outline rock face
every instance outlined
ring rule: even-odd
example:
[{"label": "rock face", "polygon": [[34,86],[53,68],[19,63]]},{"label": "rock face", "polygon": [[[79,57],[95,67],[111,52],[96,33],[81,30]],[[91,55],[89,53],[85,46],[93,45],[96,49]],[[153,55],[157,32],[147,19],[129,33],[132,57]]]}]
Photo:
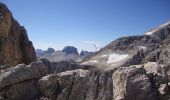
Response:
[{"label": "rock face", "polygon": [[67,46],[63,48],[62,52],[64,52],[68,54],[78,54],[77,48],[76,48],[72,46]]},{"label": "rock face", "polygon": [[18,22],[13,18],[11,13],[8,9],[4,4],[0,3],[0,12],[1,14],[0,21],[1,19],[0,24],[0,65],[6,64],[15,65],[19,64],[20,63],[24,63],[28,64],[36,59],[35,52],[34,48],[31,41],[29,41],[27,34],[27,33],[24,27],[20,26]]}]

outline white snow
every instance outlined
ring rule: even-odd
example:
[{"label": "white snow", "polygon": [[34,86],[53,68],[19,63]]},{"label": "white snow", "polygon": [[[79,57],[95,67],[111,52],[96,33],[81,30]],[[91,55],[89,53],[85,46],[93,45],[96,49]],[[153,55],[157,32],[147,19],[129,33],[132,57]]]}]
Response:
[{"label": "white snow", "polygon": [[170,21],[166,23],[159,26],[159,27],[163,27],[170,24]]},{"label": "white snow", "polygon": [[107,57],[107,55],[103,55],[100,57]]},{"label": "white snow", "polygon": [[153,30],[145,33],[145,35],[151,35],[156,31],[161,28],[170,24],[170,21],[166,23],[161,25]]},{"label": "white snow", "polygon": [[145,50],[146,50],[146,47],[144,46],[138,46],[138,48]]},{"label": "white snow", "polygon": [[96,63],[99,61],[95,60],[94,60],[89,62]]},{"label": "white snow", "polygon": [[126,54],[121,55],[119,54],[110,54],[107,62],[109,65],[109,63],[113,63],[123,60],[129,56]]},{"label": "white snow", "polygon": [[152,31],[148,31],[150,32],[145,33],[145,35],[151,35],[156,31],[154,30]]}]

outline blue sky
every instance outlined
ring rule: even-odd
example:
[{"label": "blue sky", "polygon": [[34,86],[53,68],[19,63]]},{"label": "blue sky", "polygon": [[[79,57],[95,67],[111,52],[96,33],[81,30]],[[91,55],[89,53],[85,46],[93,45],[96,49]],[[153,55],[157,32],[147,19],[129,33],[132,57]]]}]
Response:
[{"label": "blue sky", "polygon": [[169,8],[170,0],[43,0],[0,0],[5,3],[12,12],[16,20],[27,29],[28,35],[30,39],[33,43],[36,49],[39,48],[43,49],[47,49],[48,47],[52,47],[58,50],[62,48],[67,45],[71,45],[75,46],[79,49],[90,50],[95,51],[94,43],[99,46],[103,47],[115,39],[122,36],[136,35],[140,35],[152,28],[153,28],[170,20],[170,15]]}]

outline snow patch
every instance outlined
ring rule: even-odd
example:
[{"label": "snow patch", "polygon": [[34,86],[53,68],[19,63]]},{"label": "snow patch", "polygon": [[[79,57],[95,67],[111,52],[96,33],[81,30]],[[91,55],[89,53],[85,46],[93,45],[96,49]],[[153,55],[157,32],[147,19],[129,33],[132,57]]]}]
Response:
[{"label": "snow patch", "polygon": [[107,57],[107,55],[103,55],[100,57]]},{"label": "snow patch", "polygon": [[119,54],[110,54],[107,62],[109,65],[109,63],[113,63],[123,60],[129,56],[126,54],[121,55]]},{"label": "snow patch", "polygon": [[138,46],[139,50],[140,49],[146,50],[147,48],[144,46]]},{"label": "snow patch", "polygon": [[152,31],[148,31],[150,32],[145,33],[145,35],[151,35],[156,31],[154,30]]},{"label": "snow patch", "polygon": [[170,21],[168,21],[168,22],[159,26],[159,27],[163,27],[169,25],[170,23]]},{"label": "snow patch", "polygon": [[95,60],[94,60],[89,62],[96,63],[99,61]]}]

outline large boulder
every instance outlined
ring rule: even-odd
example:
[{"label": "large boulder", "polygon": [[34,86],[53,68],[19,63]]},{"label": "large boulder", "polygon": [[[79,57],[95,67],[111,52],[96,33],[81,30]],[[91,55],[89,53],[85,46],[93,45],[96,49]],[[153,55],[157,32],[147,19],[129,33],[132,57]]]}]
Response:
[{"label": "large boulder", "polygon": [[36,60],[36,56],[34,48],[31,41],[29,41],[26,30],[25,29],[22,25],[21,27],[20,24],[13,18],[11,13],[7,7],[2,3],[0,3],[0,15],[1,13],[0,20],[0,65],[7,64],[14,65],[18,65],[16,64],[22,63],[29,64],[31,62]]},{"label": "large boulder", "polygon": [[130,67],[122,67],[117,70],[114,72],[112,77],[113,81],[113,96],[114,100],[157,100],[157,96],[156,96],[154,91],[153,90],[152,85],[150,80],[146,74],[146,72],[143,67],[136,67],[132,66]]}]

